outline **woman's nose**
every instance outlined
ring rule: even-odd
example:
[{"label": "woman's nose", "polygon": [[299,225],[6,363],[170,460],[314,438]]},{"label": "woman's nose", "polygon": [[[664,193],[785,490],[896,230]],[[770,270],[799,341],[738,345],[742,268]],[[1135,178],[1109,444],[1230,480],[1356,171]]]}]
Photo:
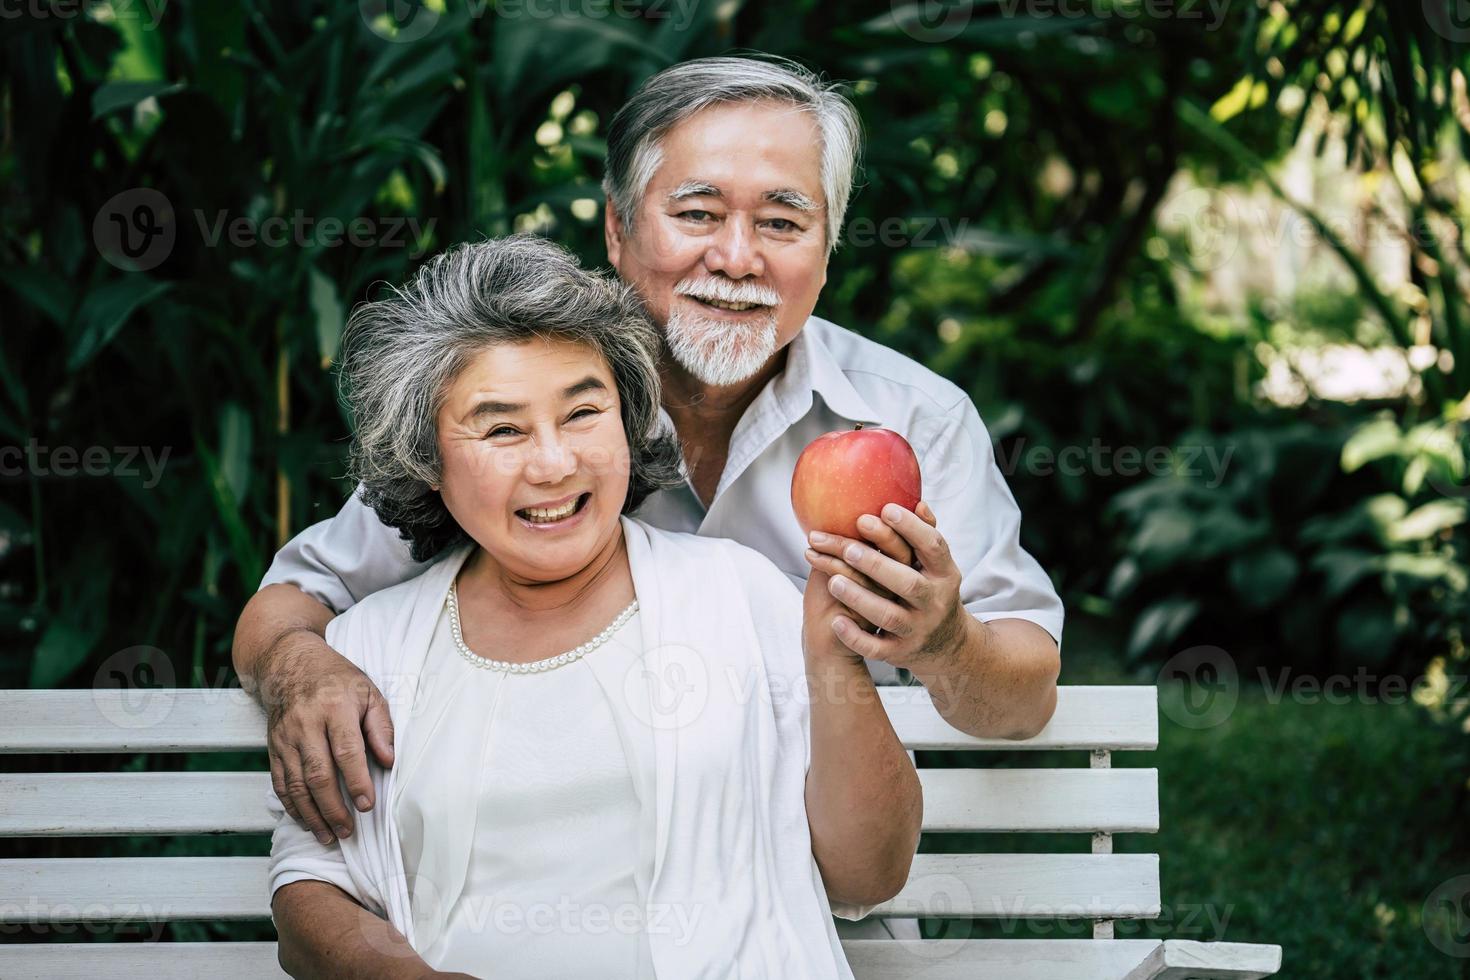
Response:
[{"label": "woman's nose", "polygon": [[534,436],[530,462],[527,477],[537,482],[555,482],[577,470],[577,461],[575,453],[559,435],[548,433]]}]

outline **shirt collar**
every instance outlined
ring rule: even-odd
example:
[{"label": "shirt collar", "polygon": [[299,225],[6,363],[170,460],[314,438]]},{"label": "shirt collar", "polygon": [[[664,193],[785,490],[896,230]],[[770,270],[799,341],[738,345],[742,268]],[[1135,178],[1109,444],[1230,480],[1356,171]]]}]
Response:
[{"label": "shirt collar", "polygon": [[882,425],[882,421],[850,381],[821,336],[824,321],[812,316],[788,346],[787,360],[782,372],[775,380],[775,394],[793,422],[805,416],[812,406],[815,392],[832,412],[850,421],[870,426]]}]

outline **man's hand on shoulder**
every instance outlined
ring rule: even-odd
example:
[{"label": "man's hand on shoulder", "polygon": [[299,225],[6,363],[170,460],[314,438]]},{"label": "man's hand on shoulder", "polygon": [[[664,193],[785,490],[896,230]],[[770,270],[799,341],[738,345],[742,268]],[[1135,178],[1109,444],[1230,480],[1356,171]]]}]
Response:
[{"label": "man's hand on shoulder", "polygon": [[254,675],[258,697],[267,715],[267,743],[273,787],[287,812],[326,845],[353,832],[352,811],[339,790],[339,769],[358,810],[368,811],[375,803],[363,736],[381,765],[388,768],[393,762],[393,726],[385,698],[365,673],[330,647],[322,636],[308,627],[284,631],[257,660]]}]

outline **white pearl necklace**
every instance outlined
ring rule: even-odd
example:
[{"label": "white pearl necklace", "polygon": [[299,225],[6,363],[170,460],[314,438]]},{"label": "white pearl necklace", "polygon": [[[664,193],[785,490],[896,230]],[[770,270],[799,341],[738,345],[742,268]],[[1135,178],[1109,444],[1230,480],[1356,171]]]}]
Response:
[{"label": "white pearl necklace", "polygon": [[478,656],[469,649],[463,638],[458,609],[457,585],[452,583],[446,600],[454,641],[461,655],[474,667],[517,674],[524,674],[544,672],[578,660],[602,645],[624,625],[638,609],[638,603],[636,599],[617,616],[615,620],[593,638],[573,649],[554,657],[532,662],[520,663],[492,660]]}]

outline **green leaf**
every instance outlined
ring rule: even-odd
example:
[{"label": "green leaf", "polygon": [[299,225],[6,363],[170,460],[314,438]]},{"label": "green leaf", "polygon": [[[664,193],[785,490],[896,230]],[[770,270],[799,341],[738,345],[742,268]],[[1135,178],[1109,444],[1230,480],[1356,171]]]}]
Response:
[{"label": "green leaf", "polygon": [[12,290],[27,303],[58,326],[66,324],[70,316],[75,295],[75,288],[62,278],[35,266],[19,267],[0,267],[0,283]]},{"label": "green leaf", "polygon": [[1353,473],[1367,463],[1397,453],[1402,441],[1402,435],[1397,423],[1390,418],[1378,418],[1359,428],[1344,444],[1341,455],[1341,464],[1344,472]]},{"label": "green leaf", "polygon": [[170,289],[170,283],[156,281],[134,274],[123,278],[112,280],[87,295],[77,313],[77,337],[67,362],[68,370],[74,372],[79,370],[112,341],[136,309],[150,302]]},{"label": "green leaf", "polygon": [[1129,548],[1138,558],[1140,565],[1147,569],[1155,569],[1176,563],[1192,545],[1195,521],[1188,512],[1170,509],[1161,509],[1148,514]]},{"label": "green leaf", "polygon": [[1383,555],[1355,549],[1331,549],[1322,551],[1312,559],[1311,565],[1314,571],[1320,572],[1325,578],[1324,590],[1327,598],[1334,600],[1345,594],[1364,577],[1382,570],[1384,566]]},{"label": "green leaf", "polygon": [[96,629],[86,629],[70,619],[58,617],[49,624],[34,652],[28,684],[33,689],[54,689],[84,663],[99,639]]},{"label": "green leaf", "polygon": [[1239,79],[1231,91],[1216,101],[1209,111],[1209,115],[1218,123],[1223,123],[1244,111],[1249,105],[1255,80],[1248,75]]},{"label": "green leaf", "polygon": [[1439,500],[1422,505],[1391,525],[1388,530],[1388,540],[1397,543],[1423,540],[1434,536],[1443,530],[1465,524],[1467,513],[1466,502],[1461,500]]},{"label": "green leaf", "polygon": [[344,308],[332,279],[320,271],[315,265],[309,269],[309,304],[314,315],[317,340],[323,369],[329,368],[339,354],[341,337],[345,321]]},{"label": "green leaf", "polygon": [[1108,599],[1116,601],[1123,599],[1131,594],[1140,577],[1140,570],[1137,561],[1130,557],[1124,557],[1114,568],[1109,577],[1105,590],[1105,594]]},{"label": "green leaf", "polygon": [[1199,608],[1198,600],[1172,596],[1154,603],[1141,615],[1132,632],[1127,649],[1127,659],[1132,662],[1150,651],[1171,644],[1198,614]]},{"label": "green leaf", "polygon": [[252,541],[250,533],[242,517],[238,501],[215,455],[196,430],[194,441],[196,452],[203,466],[217,514],[224,529],[231,548],[232,557],[243,581],[253,586],[260,582],[264,571],[262,559]]},{"label": "green leaf", "polygon": [[238,403],[230,402],[225,405],[220,420],[220,473],[237,503],[243,504],[247,497],[251,473],[252,420],[247,411]]},{"label": "green leaf", "polygon": [[1441,582],[1456,592],[1464,592],[1470,584],[1470,574],[1464,565],[1442,554],[1412,554],[1399,552],[1387,555],[1384,560],[1385,569],[1389,575],[1406,577],[1428,582]]},{"label": "green leaf", "polygon": [[1255,609],[1264,609],[1273,605],[1289,592],[1299,573],[1299,563],[1290,553],[1280,548],[1268,548],[1239,555],[1231,562],[1229,575],[1232,587],[1245,604]]},{"label": "green leaf", "polygon": [[105,83],[94,92],[92,100],[92,120],[95,121],[114,111],[125,108],[130,109],[146,99],[160,97],[183,90],[184,84],[159,81],[122,81]]}]

